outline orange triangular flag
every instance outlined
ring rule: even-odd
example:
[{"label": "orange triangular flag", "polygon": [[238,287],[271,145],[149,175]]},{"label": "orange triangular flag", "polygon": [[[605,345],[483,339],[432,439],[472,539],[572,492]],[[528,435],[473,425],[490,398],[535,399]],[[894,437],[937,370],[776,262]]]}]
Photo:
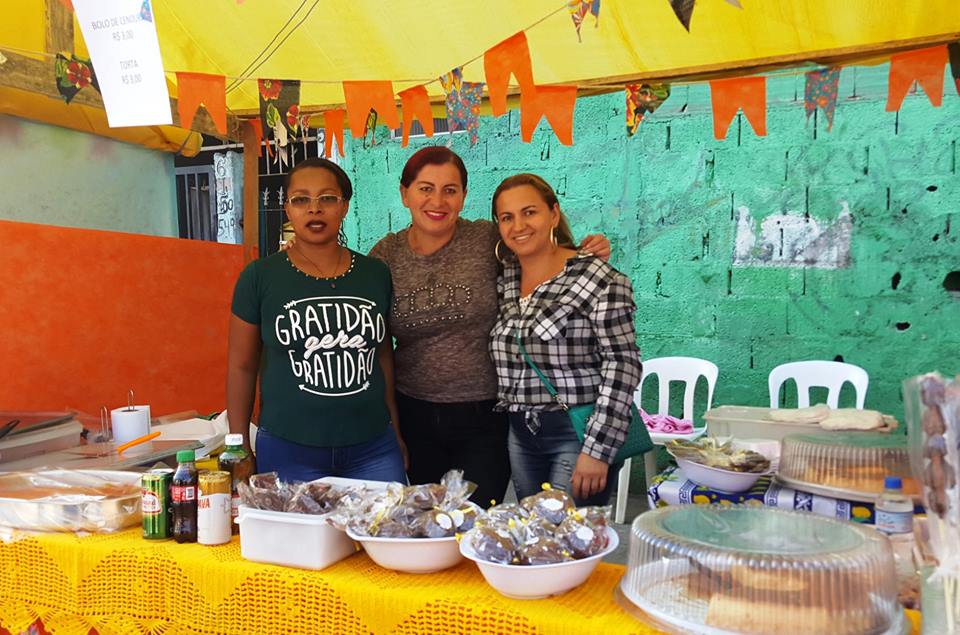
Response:
[{"label": "orange triangular flag", "polygon": [[765,77],[743,77],[710,81],[711,97],[714,121],[714,137],[721,140],[725,138],[730,124],[738,109],[742,109],[757,136],[766,136],[766,102]]},{"label": "orange triangular flag", "polygon": [[944,70],[948,57],[947,47],[943,45],[934,47],[901,53],[891,56],[888,85],[888,99],[885,111],[891,112],[899,109],[913,82],[917,80],[935,108],[941,106],[943,93]]},{"label": "orange triangular flag", "polygon": [[577,92],[577,85],[536,86],[534,91],[526,91],[521,93],[521,135],[523,142],[529,143],[541,117],[545,116],[555,133],[559,141],[564,145],[572,145],[572,124]]},{"label": "orange triangular flag", "polygon": [[403,122],[402,127],[402,142],[401,147],[406,147],[408,143],[410,128],[415,117],[419,120],[426,136],[431,138],[434,133],[432,111],[425,86],[419,85],[398,93],[401,100]]},{"label": "orange triangular flag", "polygon": [[177,72],[177,106],[180,119],[180,127],[190,129],[197,109],[202,103],[211,117],[217,130],[225,135],[227,130],[225,95],[225,77],[221,75],[211,75],[199,73]]},{"label": "orange triangular flag", "polygon": [[[263,139],[263,134],[261,122],[259,118],[247,120],[249,124],[253,129],[257,139],[257,155],[258,157],[262,156],[262,152],[261,148]],[[269,149],[269,143],[268,145],[268,151]]]},{"label": "orange triangular flag", "polygon": [[374,109],[382,122],[391,128],[397,129],[400,125],[391,81],[343,81],[343,88],[345,99],[347,116],[352,136],[356,138],[364,136],[369,110]]},{"label": "orange triangular flag", "polygon": [[347,112],[343,109],[336,109],[323,112],[325,133],[324,146],[324,157],[329,158],[332,156],[332,142],[334,137],[336,137],[338,153],[343,158],[344,137],[343,133],[344,129],[344,118]]},{"label": "orange triangular flag", "polygon": [[74,11],[74,6],[73,8],[72,0],[61,0],[61,2],[65,7],[71,11]]},{"label": "orange triangular flag", "polygon": [[491,109],[494,116],[499,116],[506,113],[507,89],[511,73],[515,76],[520,87],[522,95],[536,90],[533,78],[529,50],[525,34],[521,31],[488,50],[484,55],[484,68]]}]

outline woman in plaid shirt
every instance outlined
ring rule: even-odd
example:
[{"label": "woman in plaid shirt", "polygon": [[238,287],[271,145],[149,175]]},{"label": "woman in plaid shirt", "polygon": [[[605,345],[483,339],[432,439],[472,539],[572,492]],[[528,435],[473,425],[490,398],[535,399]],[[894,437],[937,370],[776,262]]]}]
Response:
[{"label": "woman in plaid shirt", "polygon": [[[491,352],[498,378],[498,408],[508,411],[510,461],[518,499],[539,492],[543,482],[572,493],[578,505],[607,504],[618,465],[612,465],[617,451],[626,438],[633,395],[641,377],[641,363],[635,335],[633,293],[629,279],[599,258],[578,253],[553,189],[541,177],[521,173],[502,182],[493,195],[492,206],[502,242],[497,257],[503,256],[504,270],[498,282],[500,303],[498,320],[491,332]],[[582,443],[558,400],[569,406],[596,403]],[[521,354],[518,337],[530,358],[558,390],[556,401]]]}]

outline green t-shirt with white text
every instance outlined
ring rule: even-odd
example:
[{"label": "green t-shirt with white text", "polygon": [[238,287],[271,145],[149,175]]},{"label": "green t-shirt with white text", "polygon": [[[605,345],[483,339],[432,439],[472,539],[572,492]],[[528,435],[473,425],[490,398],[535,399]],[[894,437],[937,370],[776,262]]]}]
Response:
[{"label": "green t-shirt with white text", "polygon": [[366,442],[382,435],[391,421],[384,399],[385,384],[377,350],[387,335],[387,318],[392,298],[390,271],[383,262],[351,251],[351,265],[346,273],[334,279],[318,279],[303,273],[282,252],[251,262],[240,274],[234,292],[231,312],[246,322],[259,325],[263,346],[260,377],[261,403],[260,425],[276,436],[300,444],[321,447],[337,447]]}]

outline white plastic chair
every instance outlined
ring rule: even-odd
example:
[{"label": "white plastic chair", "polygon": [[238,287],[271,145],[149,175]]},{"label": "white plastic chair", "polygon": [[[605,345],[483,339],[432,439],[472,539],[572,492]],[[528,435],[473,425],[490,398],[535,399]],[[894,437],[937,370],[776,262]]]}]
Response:
[{"label": "white plastic chair", "polygon": [[771,409],[779,408],[779,394],[782,384],[789,379],[795,379],[798,390],[798,408],[810,407],[809,387],[823,387],[828,388],[827,405],[832,408],[838,408],[840,389],[845,382],[849,382],[853,385],[856,395],[856,409],[863,409],[869,380],[868,373],[862,368],[853,364],[833,361],[798,361],[779,365],[770,372],[768,382]]},{"label": "white plastic chair", "polygon": [[[644,361],[642,378],[634,396],[634,403],[641,408],[641,396],[644,382],[650,375],[657,375],[659,379],[659,389],[657,414],[668,414],[670,382],[681,382],[685,383],[682,418],[694,421],[694,397],[697,380],[702,376],[706,378],[708,391],[707,390],[706,410],[711,407],[714,390],[718,375],[718,366],[707,360],[690,357],[663,357]],[[627,459],[619,472],[616,503],[614,517],[615,522],[622,523],[625,516],[632,460]],[[647,488],[656,475],[656,451],[652,450],[644,455],[644,465]]]}]

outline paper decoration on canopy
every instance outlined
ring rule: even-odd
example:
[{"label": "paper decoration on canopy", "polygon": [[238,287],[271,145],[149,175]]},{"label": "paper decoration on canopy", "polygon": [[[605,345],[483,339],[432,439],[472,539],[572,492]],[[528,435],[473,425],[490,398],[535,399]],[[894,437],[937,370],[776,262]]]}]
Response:
[{"label": "paper decoration on canopy", "polygon": [[570,0],[568,3],[568,8],[576,30],[578,41],[582,42],[581,33],[582,22],[588,13],[592,14],[595,19],[595,28],[599,23],[600,0]]},{"label": "paper decoration on canopy", "polygon": [[928,97],[933,106],[938,107],[942,104],[944,75],[944,67],[947,62],[948,55],[946,45],[932,47],[891,55],[888,84],[888,98],[885,111],[890,112],[898,110],[915,80]]},{"label": "paper decoration on canopy", "polygon": [[325,133],[324,144],[324,157],[329,158],[332,156],[332,143],[335,137],[337,144],[338,153],[342,158],[344,155],[344,122],[347,111],[343,109],[327,110],[323,113],[324,119],[324,129]]},{"label": "paper decoration on canopy", "polygon": [[483,96],[483,83],[467,82],[462,80],[462,67],[457,67],[439,78],[446,95],[446,104],[448,127],[451,133],[463,128],[469,132],[472,147],[477,142],[478,138],[480,104]]},{"label": "paper decoration on canopy", "polygon": [[521,139],[528,144],[541,118],[545,117],[559,140],[564,145],[572,145],[573,117],[577,93],[577,85],[547,85],[537,86],[535,92],[528,91],[521,93]]},{"label": "paper decoration on canopy", "polygon": [[740,2],[740,0],[725,0],[727,3],[739,9],[743,8]]},{"label": "paper decoration on canopy", "polygon": [[[488,50],[484,55],[484,68],[491,110],[494,117],[506,114],[507,89],[511,74],[515,76],[520,87],[521,94],[537,90],[534,83],[528,43],[525,34],[521,31]],[[461,69],[456,69],[452,72],[457,72]]]},{"label": "paper decoration on canopy", "polygon": [[150,0],[143,0],[140,10],[140,17],[141,19],[149,22],[153,22],[152,10],[150,4]]},{"label": "paper decoration on canopy", "polygon": [[670,0],[671,7],[678,19],[685,29],[689,32],[690,30],[690,24],[694,7],[695,0]]},{"label": "paper decoration on canopy", "polygon": [[757,136],[766,136],[766,77],[744,77],[710,81],[711,100],[713,112],[715,138],[721,140],[725,138],[730,124],[739,109],[742,109]]},{"label": "paper decoration on canopy", "polygon": [[[263,140],[263,131],[260,119],[251,119],[247,121],[253,130],[257,140],[257,156],[262,157],[261,145]],[[269,153],[270,148],[269,144],[267,144],[268,151]]]},{"label": "paper decoration on canopy", "polygon": [[952,77],[955,83],[955,87],[958,95],[960,95],[960,42],[956,43],[948,44],[948,53]]},{"label": "paper decoration on canopy", "polygon": [[400,127],[400,121],[397,114],[392,82],[388,81],[343,81],[343,89],[345,98],[347,118],[351,130],[351,134],[354,138],[365,137],[369,124],[368,120],[371,109],[376,111],[377,118],[382,118],[383,122],[392,129]]},{"label": "paper decoration on canopy", "polygon": [[670,95],[670,85],[666,83],[643,83],[641,84],[629,84],[625,85],[626,103],[626,128],[628,137],[632,137],[636,132],[644,115],[656,111]]},{"label": "paper decoration on canopy", "polygon": [[[285,148],[288,144],[289,139],[296,136],[299,132],[299,119],[300,81],[293,80],[257,79],[260,105],[260,118],[262,127],[268,139],[273,138],[278,148]],[[282,164],[286,164],[286,152],[277,152],[277,159]]]},{"label": "paper decoration on canopy", "polygon": [[90,60],[79,58],[74,55],[68,58],[62,54],[57,54],[55,60],[55,75],[58,91],[68,105],[79,91],[88,86],[92,86],[95,90],[100,91],[96,76]]},{"label": "paper decoration on canopy", "polygon": [[63,5],[69,10],[72,12],[74,10],[72,2],[72,0],[60,0]]},{"label": "paper decoration on canopy", "polygon": [[402,138],[401,147],[407,147],[409,140],[410,129],[414,119],[418,119],[424,131],[425,136],[430,137],[434,135],[432,112],[427,91],[424,85],[420,85],[405,90],[399,93],[402,111]]},{"label": "paper decoration on canopy", "polygon": [[805,94],[805,109],[807,120],[819,107],[824,113],[828,122],[828,131],[832,129],[834,115],[838,94],[838,84],[841,70],[840,66],[812,71],[806,73]]},{"label": "paper decoration on canopy", "polygon": [[226,103],[225,96],[225,77],[221,75],[212,75],[197,73],[176,72],[177,79],[178,95],[177,104],[181,128],[191,128],[197,110],[202,103],[209,114],[217,130],[226,136],[227,128]]}]

